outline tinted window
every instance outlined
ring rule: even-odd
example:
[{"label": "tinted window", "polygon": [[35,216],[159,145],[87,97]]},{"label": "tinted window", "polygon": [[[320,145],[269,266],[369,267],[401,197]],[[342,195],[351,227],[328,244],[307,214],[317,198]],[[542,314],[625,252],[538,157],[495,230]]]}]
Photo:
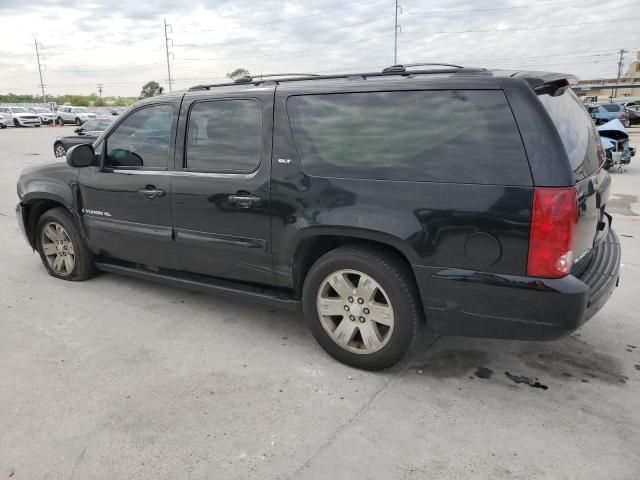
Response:
[{"label": "tinted window", "polygon": [[562,95],[555,97],[543,94],[538,97],[546,109],[557,129],[569,158],[570,163],[578,181],[590,175],[598,169],[599,163],[597,150],[599,142],[598,135],[591,118],[578,98],[572,91],[568,90]]},{"label": "tinted window", "polygon": [[608,112],[620,112],[621,110],[621,106],[617,104],[606,104],[601,106]]},{"label": "tinted window", "polygon": [[99,123],[97,131],[104,131],[112,122],[112,120],[102,120]]},{"label": "tinted window", "polygon": [[464,183],[503,184],[519,185],[531,183],[530,173],[519,134],[504,95],[501,91],[396,91],[298,96],[291,97],[287,104],[292,129],[303,167],[308,174],[322,176]]},{"label": "tinted window", "polygon": [[129,115],[110,135],[106,142],[106,165],[113,167],[136,167],[148,169],[167,169],[172,116],[172,107],[168,105],[155,105],[138,110]]},{"label": "tinted window", "polygon": [[90,120],[92,121],[88,121],[83,124],[82,127],[85,131],[93,131],[97,130],[98,124],[99,122],[95,120]]},{"label": "tinted window", "polygon": [[186,168],[190,170],[224,172],[249,172],[255,170],[260,161],[262,146],[262,112],[260,104],[255,100],[225,100],[195,103],[191,109],[189,117],[187,138],[186,157]]}]

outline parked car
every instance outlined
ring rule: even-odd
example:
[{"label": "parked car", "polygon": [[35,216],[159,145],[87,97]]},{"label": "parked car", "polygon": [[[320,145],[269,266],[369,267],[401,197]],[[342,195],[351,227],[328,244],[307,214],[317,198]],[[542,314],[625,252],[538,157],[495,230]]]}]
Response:
[{"label": "parked car", "polygon": [[54,121],[54,115],[52,111],[45,108],[39,107],[27,107],[27,110],[32,113],[34,113],[40,117],[40,122],[44,125],[48,125]]},{"label": "parked car", "polygon": [[625,111],[628,116],[629,120],[629,125],[632,125],[640,123],[640,106],[639,104],[635,104],[633,105],[626,105],[625,107]]},{"label": "parked car", "polygon": [[79,126],[88,120],[96,118],[96,114],[89,111],[86,107],[66,106],[61,106],[56,112],[56,122],[60,125],[68,123],[74,123]]},{"label": "parked car", "polygon": [[23,127],[30,126],[41,127],[41,122],[40,117],[36,114],[29,112],[25,107],[0,107],[0,113],[3,114],[8,124],[12,124],[16,127]]},{"label": "parked car", "polygon": [[569,86],[576,79],[562,74],[492,71],[477,68],[394,66],[381,72],[330,76],[248,78],[224,85],[205,85],[142,100],[118,118],[93,145],[77,145],[67,152],[66,161],[24,169],[18,180],[17,218],[30,246],[38,251],[46,271],[55,278],[77,281],[89,279],[97,269],[170,284],[303,311],[313,336],[326,351],[341,362],[364,369],[382,369],[398,362],[415,343],[423,326],[441,334],[533,340],[555,339],[572,332],[601,309],[618,283],[621,250],[607,208],[611,185],[595,125]]},{"label": "parked car", "polygon": [[82,126],[77,128],[74,130],[75,134],[73,135],[59,136],[54,142],[53,148],[55,157],[62,157],[66,155],[66,151],[74,145],[85,144],[92,144],[106,129],[113,121],[113,117],[102,117],[87,121]]},{"label": "parked car", "polygon": [[635,154],[635,148],[631,147],[629,141],[629,137],[625,129],[619,120],[613,120],[597,127],[601,140],[601,142],[606,154],[606,159],[603,167],[608,170],[616,165],[621,172],[623,167],[629,164],[632,158]]},{"label": "parked car", "polygon": [[0,113],[0,129],[4,129],[7,128],[7,122],[3,114],[4,113]]},{"label": "parked car", "polygon": [[606,104],[590,105],[588,108],[590,114],[596,123],[596,125],[601,125],[615,119],[619,120],[625,127],[629,127],[629,118],[622,104],[614,103],[604,103]]}]

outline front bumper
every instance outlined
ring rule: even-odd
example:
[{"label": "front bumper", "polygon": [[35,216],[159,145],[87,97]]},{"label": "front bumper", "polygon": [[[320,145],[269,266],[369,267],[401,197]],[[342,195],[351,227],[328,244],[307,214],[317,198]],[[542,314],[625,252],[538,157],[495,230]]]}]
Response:
[{"label": "front bumper", "polygon": [[18,123],[22,126],[32,126],[41,125],[41,123],[42,123],[40,119],[27,119],[17,118]]},{"label": "front bumper", "polygon": [[598,312],[607,301],[618,284],[621,248],[616,234],[611,229],[608,235],[594,251],[590,263],[579,276],[569,275],[560,279],[543,279],[437,267],[414,267],[428,324],[433,331],[441,334],[493,338],[528,340],[553,340],[573,332]]}]

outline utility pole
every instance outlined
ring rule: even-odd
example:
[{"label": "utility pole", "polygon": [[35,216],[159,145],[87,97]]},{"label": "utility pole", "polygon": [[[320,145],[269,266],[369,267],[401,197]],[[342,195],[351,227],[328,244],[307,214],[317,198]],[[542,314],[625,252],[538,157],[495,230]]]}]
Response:
[{"label": "utility pole", "polygon": [[624,49],[620,49],[619,52],[619,56],[618,67],[616,83],[615,87],[612,90],[612,98],[613,98],[617,97],[618,89],[618,85],[620,81],[620,79],[622,72],[624,55],[628,51]]},{"label": "utility pole", "polygon": [[174,55],[169,51],[169,42],[170,40],[173,47],[173,40],[168,37],[168,33],[172,33],[172,26],[166,22],[166,18],[164,18],[164,27],[165,39],[166,55],[168,75],[168,81],[169,91],[172,92],[172,84],[170,64],[170,55]]},{"label": "utility pole", "polygon": [[98,82],[97,87],[99,93],[99,97],[102,104],[102,96],[103,88],[104,84]]},{"label": "utility pole", "polygon": [[398,23],[398,12],[402,13],[402,6],[398,5],[398,0],[395,0],[395,16],[394,39],[394,65],[397,64],[397,59],[398,39],[398,35],[399,29],[401,32],[401,27]]},{"label": "utility pole", "polygon": [[[43,81],[42,72],[42,66],[40,61],[41,59],[41,55],[39,52],[39,47],[37,40],[37,38],[34,38],[34,41],[37,59],[39,73],[40,81],[40,86],[42,90],[42,94],[43,102],[46,106],[47,101],[46,100],[45,89]],[[40,45],[41,48],[43,46],[41,45]],[[43,54],[42,57],[44,57]]]}]

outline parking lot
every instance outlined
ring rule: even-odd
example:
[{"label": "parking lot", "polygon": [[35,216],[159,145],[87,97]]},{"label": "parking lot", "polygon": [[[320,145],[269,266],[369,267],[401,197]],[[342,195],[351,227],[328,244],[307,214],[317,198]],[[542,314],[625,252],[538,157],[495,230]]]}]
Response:
[{"label": "parking lot", "polygon": [[[613,195],[607,206],[624,249],[620,286],[601,312],[576,333],[555,343],[540,343],[440,337],[430,347],[428,341],[401,365],[382,373],[368,373],[343,366],[326,355],[309,334],[300,315],[109,274],[79,284],[50,278],[22,237],[14,215],[17,176],[24,167],[53,160],[53,139],[75,127],[45,127],[37,129],[9,128],[0,131],[0,225],[4,232],[2,273],[0,280],[0,479],[213,479],[420,479],[424,478],[567,479],[638,479],[640,471],[640,313],[637,306],[640,280],[640,157],[635,157],[626,172],[612,171]],[[632,143],[640,147],[640,127],[631,128]],[[513,382],[512,376],[526,376],[530,384]]]}]

